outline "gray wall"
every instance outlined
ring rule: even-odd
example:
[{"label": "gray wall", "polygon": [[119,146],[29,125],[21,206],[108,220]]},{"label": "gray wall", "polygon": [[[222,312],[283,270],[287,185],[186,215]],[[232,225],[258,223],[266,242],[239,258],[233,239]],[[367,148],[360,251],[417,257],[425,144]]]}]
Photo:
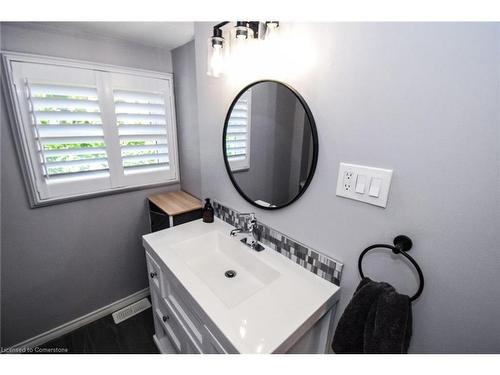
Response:
[{"label": "gray wall", "polygon": [[[251,206],[239,196],[226,175],[220,145],[225,113],[232,99],[244,85],[263,76],[246,71],[236,78],[214,79],[206,75],[206,40],[210,36],[212,24],[197,23],[195,27],[199,116],[203,194],[241,211],[255,211],[260,220],[345,263],[339,314],[343,311],[359,280],[356,264],[359,253],[370,244],[391,241],[395,234],[403,233],[412,237],[415,245],[411,253],[420,263],[426,278],[426,287],[420,299],[413,304],[414,332],[410,350],[414,353],[447,353],[500,352],[498,287],[500,283],[499,184],[499,83],[500,33],[498,24],[450,23],[363,23],[293,25],[303,39],[300,47],[301,59],[312,55],[307,51],[314,47],[317,54],[315,64],[303,71],[287,71],[294,61],[282,62],[281,70],[271,78],[282,79],[297,89],[309,104],[318,126],[320,149],[317,170],[309,189],[300,200],[285,209],[269,212]],[[394,172],[388,207],[383,209],[334,196],[338,165],[342,161],[391,168]],[[393,283],[403,292],[412,293],[416,287],[416,278],[398,258],[384,253],[366,256],[366,274]]]},{"label": "gray wall", "polygon": [[[6,113],[1,111],[1,184],[2,194],[1,217],[2,246],[1,261],[1,295],[2,309],[1,322],[2,346],[12,345],[91,312],[147,287],[145,260],[141,242],[141,235],[147,232],[146,197],[155,192],[178,189],[178,185],[118,194],[40,208],[30,209],[15,150],[9,122]],[[166,51],[118,41],[57,33],[37,28],[2,25],[2,49],[14,51],[30,52],[167,72],[171,72],[170,54]],[[2,94],[2,105],[6,105]]]},{"label": "gray wall", "polygon": [[194,40],[190,42],[173,50],[172,51],[172,57],[174,77],[174,84],[176,100],[176,113],[178,129],[178,142],[180,158],[180,167],[181,185],[183,190],[199,198],[202,198],[201,189],[200,154],[199,150],[200,142],[199,136],[196,85],[195,48]]}]

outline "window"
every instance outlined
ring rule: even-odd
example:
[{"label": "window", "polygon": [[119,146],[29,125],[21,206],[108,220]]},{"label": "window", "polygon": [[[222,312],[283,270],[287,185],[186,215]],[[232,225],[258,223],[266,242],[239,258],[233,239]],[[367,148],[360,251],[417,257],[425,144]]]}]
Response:
[{"label": "window", "polygon": [[226,152],[230,166],[232,171],[239,171],[249,169],[250,165],[250,135],[251,113],[251,90],[247,90],[238,100],[234,106],[229,119],[226,134]]},{"label": "window", "polygon": [[20,54],[4,54],[4,62],[15,122],[15,132],[33,206],[115,191],[178,181],[176,130],[173,106],[172,75],[135,70]]}]

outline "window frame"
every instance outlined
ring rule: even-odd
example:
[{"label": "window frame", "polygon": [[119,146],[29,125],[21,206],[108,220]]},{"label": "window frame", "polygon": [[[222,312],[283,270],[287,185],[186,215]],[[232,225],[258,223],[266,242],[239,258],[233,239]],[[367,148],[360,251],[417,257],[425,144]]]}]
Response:
[{"label": "window frame", "polygon": [[[1,51],[2,57],[2,86],[6,99],[6,110],[10,122],[23,177],[27,189],[30,206],[33,208],[106,195],[161,186],[176,184],[180,183],[177,131],[173,82],[173,74],[84,61],[40,55],[5,51]],[[19,93],[15,83],[12,62],[43,64],[48,65],[91,70],[106,74],[119,74],[164,80],[168,82],[169,100],[166,105],[168,111],[167,118],[167,129],[171,134],[169,138],[169,157],[171,161],[172,173],[170,179],[159,182],[135,183],[126,186],[110,187],[102,190],[52,197],[44,199],[39,196],[38,189],[37,172],[38,162],[32,159],[31,147],[29,143],[34,139],[31,135],[26,134],[25,113],[23,112],[24,104],[19,101]],[[105,109],[114,112],[115,107]]]}]

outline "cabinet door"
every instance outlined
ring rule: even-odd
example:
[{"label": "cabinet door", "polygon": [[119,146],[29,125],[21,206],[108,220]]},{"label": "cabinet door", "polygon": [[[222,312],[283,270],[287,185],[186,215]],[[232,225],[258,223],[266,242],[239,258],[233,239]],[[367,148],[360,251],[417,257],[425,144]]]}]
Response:
[{"label": "cabinet door", "polygon": [[153,258],[147,251],[146,254],[146,259],[148,272],[148,276],[150,284],[151,293],[156,292],[160,296],[162,292],[163,278],[163,274],[161,269],[157,262]]},{"label": "cabinet door", "polygon": [[168,303],[160,298],[155,294],[153,298],[156,302],[152,305],[155,306],[155,313],[160,323],[169,337],[172,344],[178,353],[187,354],[193,354],[202,353],[201,348],[197,345],[184,325],[183,325],[178,316]]},{"label": "cabinet door", "polygon": [[157,336],[161,337],[163,335],[167,336],[171,344],[177,353],[181,353],[182,349],[181,334],[180,330],[175,321],[175,319],[172,314],[170,314],[166,308],[161,302],[156,293],[152,292],[151,296],[152,296],[155,320],[159,323],[160,327],[160,333],[157,329]]},{"label": "cabinet door", "polygon": [[204,347],[204,336],[203,321],[195,311],[195,307],[193,303],[189,303],[180,283],[175,278],[168,268],[163,268],[163,292],[162,296],[165,303],[172,307],[181,322],[195,342],[200,348]]}]

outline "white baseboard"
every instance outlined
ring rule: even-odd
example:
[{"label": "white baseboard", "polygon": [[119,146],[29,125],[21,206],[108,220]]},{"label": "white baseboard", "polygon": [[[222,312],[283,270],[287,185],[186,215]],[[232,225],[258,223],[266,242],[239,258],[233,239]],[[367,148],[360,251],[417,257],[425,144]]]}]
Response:
[{"label": "white baseboard", "polygon": [[14,345],[9,349],[26,348],[34,348],[59,337],[106,316],[146,297],[150,294],[149,288],[146,288],[110,304],[78,318],[31,338]]}]

